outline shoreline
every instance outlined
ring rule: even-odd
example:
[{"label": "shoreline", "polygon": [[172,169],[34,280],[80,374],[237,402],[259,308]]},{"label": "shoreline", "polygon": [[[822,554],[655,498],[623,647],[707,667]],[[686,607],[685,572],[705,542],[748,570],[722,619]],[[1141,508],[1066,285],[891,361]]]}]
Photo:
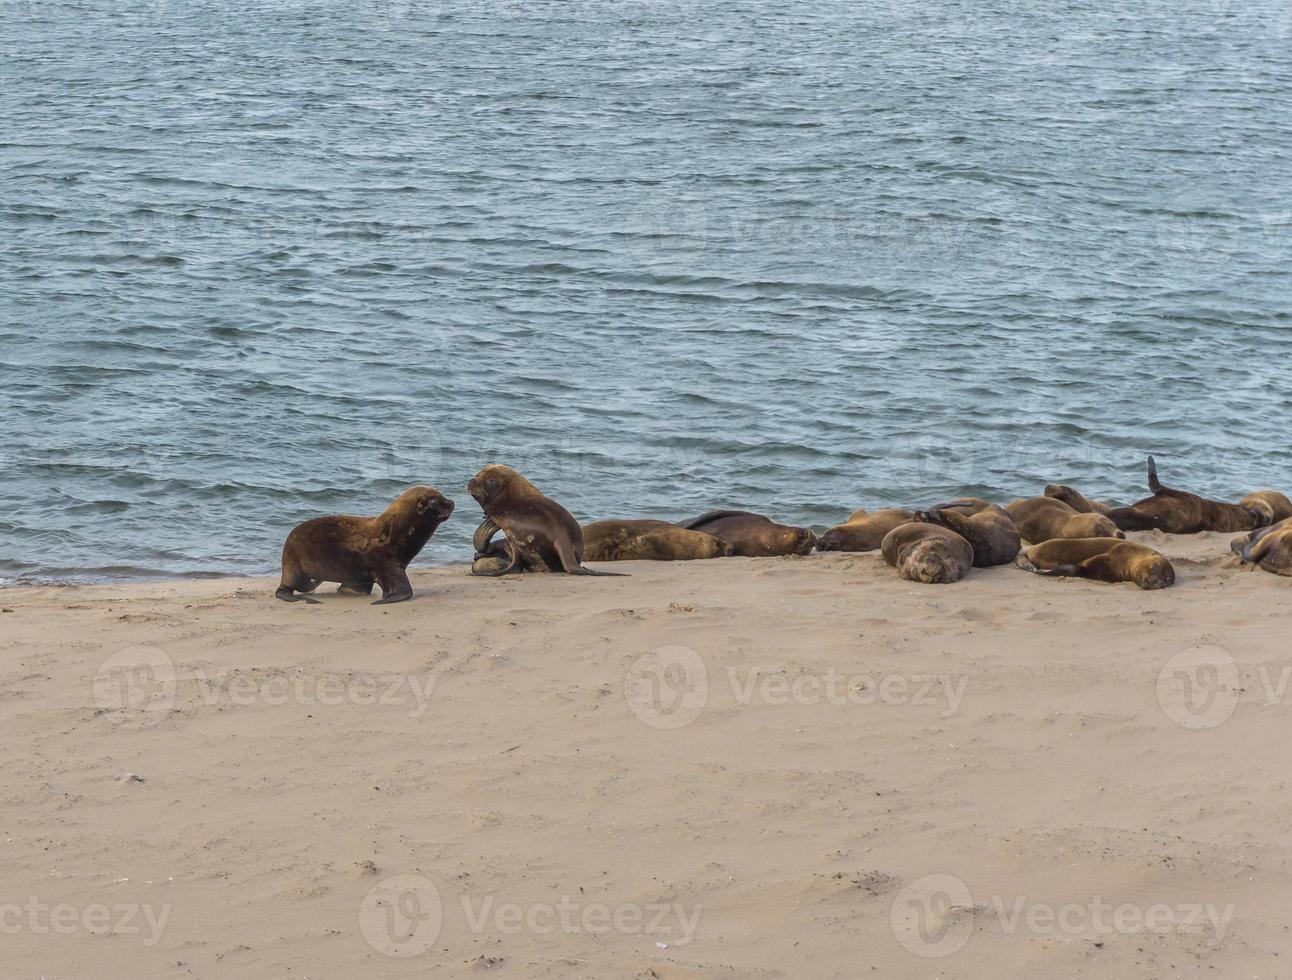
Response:
[{"label": "shoreline", "polygon": [[[461,567],[412,568],[413,601],[374,608],[367,597],[320,595],[320,605],[279,603],[264,577],[7,589],[0,603],[5,830],[1,860],[7,896],[6,968],[18,975],[513,977],[700,978],[1095,976],[1126,980],[1164,974],[1279,975],[1291,950],[1292,844],[1284,830],[1292,794],[1279,751],[1292,689],[1281,681],[1292,598],[1286,578],[1238,566],[1222,533],[1178,537],[1136,534],[1174,560],[1179,582],[1164,591],[1034,575],[1010,566],[974,571],[953,586],[906,583],[876,553],[607,565],[632,577],[591,579],[552,574],[475,580]],[[1237,673],[1193,708],[1178,677],[1203,685],[1227,657]],[[138,913],[106,943],[95,916],[104,908]],[[66,910],[63,931],[50,935],[51,909]]]}]

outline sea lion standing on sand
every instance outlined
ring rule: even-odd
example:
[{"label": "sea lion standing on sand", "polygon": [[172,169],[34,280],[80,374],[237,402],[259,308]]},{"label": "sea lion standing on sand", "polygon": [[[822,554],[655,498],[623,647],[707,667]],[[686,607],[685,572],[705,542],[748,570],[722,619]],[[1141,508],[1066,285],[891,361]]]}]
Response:
[{"label": "sea lion standing on sand", "polygon": [[1235,539],[1231,543],[1231,550],[1245,562],[1255,563],[1265,570],[1279,575],[1292,576],[1292,517],[1274,525],[1257,529]]},{"label": "sea lion standing on sand", "polygon": [[912,511],[898,508],[889,508],[867,513],[864,509],[855,511],[845,523],[829,528],[817,539],[816,550],[822,552],[865,552],[879,549],[885,536],[892,530],[912,520]]},{"label": "sea lion standing on sand", "polygon": [[734,550],[729,542],[704,532],[685,529],[665,521],[655,520],[604,520],[583,525],[585,557],[588,561],[652,560],[665,561],[710,559],[733,556]]},{"label": "sea lion standing on sand", "polygon": [[1169,560],[1156,551],[1141,544],[1103,537],[1082,539],[1053,539],[1034,546],[1018,557],[1017,565],[1027,570],[1047,575],[1088,578],[1106,582],[1133,582],[1142,589],[1150,590],[1168,587],[1175,583],[1175,571]]},{"label": "sea lion standing on sand", "polygon": [[1073,487],[1066,485],[1059,485],[1049,484],[1044,489],[1044,496],[1062,501],[1079,513],[1093,513],[1106,514],[1113,509],[1110,505],[1088,499]]},{"label": "sea lion standing on sand", "polygon": [[974,551],[968,541],[956,532],[936,524],[911,522],[900,526],[886,535],[881,546],[882,555],[886,563],[896,568],[903,579],[930,584],[949,584],[960,580],[974,563]]},{"label": "sea lion standing on sand", "polygon": [[336,515],[316,518],[300,524],[289,534],[282,552],[282,577],[275,597],[287,601],[318,602],[307,596],[323,581],[341,582],[339,593],[370,595],[375,583],[382,588],[382,598],[372,604],[386,604],[408,600],[414,594],[405,570],[440,525],[453,513],[454,503],[433,488],[419,485],[404,491],[379,517],[369,518]]},{"label": "sea lion standing on sand", "polygon": [[914,514],[914,522],[938,525],[954,531],[970,543],[973,550],[975,567],[985,568],[1013,562],[1021,547],[1020,534],[1008,513],[997,505],[975,498],[962,498]]},{"label": "sea lion standing on sand", "polygon": [[1107,515],[1123,531],[1159,530],[1167,533],[1188,534],[1206,531],[1244,531],[1267,525],[1272,518],[1272,512],[1266,507],[1237,505],[1207,499],[1194,494],[1165,487],[1159,481],[1153,456],[1148,456],[1148,484],[1154,495],[1128,506],[1111,510]]},{"label": "sea lion standing on sand", "polygon": [[1123,534],[1109,517],[1101,514],[1079,513],[1063,501],[1046,496],[1013,501],[1003,508],[1014,522],[1023,540],[1035,544],[1058,538],[1072,539],[1101,537],[1110,538],[1125,538]]},{"label": "sea lion standing on sand", "polygon": [[1268,518],[1268,524],[1275,524],[1292,517],[1292,501],[1281,492],[1270,490],[1263,490],[1249,494],[1240,500],[1239,506],[1251,510]]},{"label": "sea lion standing on sand", "polygon": [[730,510],[714,510],[688,521],[680,522],[679,526],[687,529],[702,531],[732,543],[735,555],[747,557],[763,557],[810,554],[816,543],[816,537],[810,529],[777,524],[765,516],[749,512]]},{"label": "sea lion standing on sand", "polygon": [[[473,565],[472,573],[492,577],[532,570],[544,570],[584,576],[611,576],[621,574],[596,571],[583,567],[584,544],[581,526],[564,507],[544,495],[517,471],[507,466],[493,464],[483,468],[467,484],[467,490],[480,505],[486,519],[474,534],[478,560]],[[505,534],[505,542],[495,546],[490,539],[499,529]],[[506,561],[500,566],[493,558]]]}]

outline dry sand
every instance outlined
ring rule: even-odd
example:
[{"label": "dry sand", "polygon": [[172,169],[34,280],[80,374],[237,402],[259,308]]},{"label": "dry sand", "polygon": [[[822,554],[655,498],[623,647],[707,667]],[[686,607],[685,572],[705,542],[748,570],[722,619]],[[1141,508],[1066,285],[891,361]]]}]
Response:
[{"label": "dry sand", "polygon": [[1292,773],[1288,761],[1292,580],[1236,566],[1223,535],[1136,535],[1176,559],[1179,583],[1165,592],[1035,576],[1011,567],[978,571],[953,587],[901,582],[876,554],[616,566],[633,577],[470,579],[460,567],[415,572],[416,601],[392,608],[327,594],[319,606],[275,602],[267,579],[1,591],[0,977],[948,977],[1292,977]]}]

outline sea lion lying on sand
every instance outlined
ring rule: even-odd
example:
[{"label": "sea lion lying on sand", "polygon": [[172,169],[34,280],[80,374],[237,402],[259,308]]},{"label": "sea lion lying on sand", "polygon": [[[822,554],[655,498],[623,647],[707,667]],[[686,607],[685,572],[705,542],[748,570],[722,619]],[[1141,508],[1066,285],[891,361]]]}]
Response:
[{"label": "sea lion lying on sand", "polygon": [[1027,570],[1047,575],[1089,578],[1106,582],[1133,582],[1142,589],[1150,590],[1168,587],[1175,583],[1175,571],[1169,560],[1159,553],[1141,544],[1104,537],[1080,539],[1054,539],[1034,546],[1018,557],[1017,564]]},{"label": "sea lion lying on sand", "polygon": [[[472,574],[494,576],[541,570],[586,576],[607,576],[619,574],[591,570],[583,566],[584,548],[582,530],[571,514],[557,502],[545,496],[517,471],[504,465],[492,464],[479,471],[467,484],[468,492],[480,505],[485,517],[474,537],[477,553]],[[505,542],[495,544],[491,538],[499,529],[505,534]]]},{"label": "sea lion lying on sand", "polygon": [[777,524],[765,516],[749,512],[729,510],[713,510],[688,521],[680,522],[678,526],[707,533],[729,542],[733,547],[735,556],[762,557],[793,555],[805,555],[811,552],[816,543],[815,535],[810,529]]},{"label": "sea lion lying on sand", "polygon": [[1123,534],[1108,516],[1092,513],[1079,513],[1061,500],[1043,496],[1014,501],[1006,505],[1004,509],[1014,522],[1021,537],[1031,543],[1039,543],[1058,538],[1091,538],[1095,537],[1124,538]]},{"label": "sea lion lying on sand", "polygon": [[997,505],[977,498],[961,498],[914,514],[913,521],[938,525],[954,531],[969,542],[973,550],[973,566],[982,568],[1012,563],[1021,548],[1020,534],[1008,513]]},{"label": "sea lion lying on sand", "polygon": [[1148,484],[1154,495],[1126,507],[1114,508],[1107,515],[1120,529],[1128,531],[1159,530],[1168,533],[1188,534],[1206,531],[1244,531],[1267,525],[1273,517],[1269,507],[1253,507],[1210,500],[1194,494],[1165,487],[1159,482],[1154,457],[1148,456]]},{"label": "sea lion lying on sand", "polygon": [[337,515],[314,518],[299,525],[289,533],[283,548],[281,582],[275,594],[280,600],[318,603],[307,595],[323,581],[340,582],[339,593],[370,595],[374,584],[380,585],[383,597],[372,604],[387,604],[408,600],[414,594],[405,570],[437,529],[453,513],[454,503],[432,487],[417,485],[406,490],[379,516],[372,518]]},{"label": "sea lion lying on sand", "polygon": [[842,552],[865,552],[879,549],[885,536],[893,529],[912,520],[912,511],[894,508],[868,512],[864,510],[856,510],[845,523],[829,528],[817,540],[816,549],[821,552],[837,551]]},{"label": "sea lion lying on sand", "polygon": [[1246,508],[1268,518],[1268,524],[1274,524],[1292,518],[1292,501],[1281,492],[1270,490],[1263,490],[1249,494],[1240,500],[1239,506]]},{"label": "sea lion lying on sand", "polygon": [[584,540],[584,558],[589,561],[651,560],[668,561],[709,559],[734,555],[733,546],[725,540],[703,532],[689,530],[661,520],[602,520],[584,525],[582,529]]},{"label": "sea lion lying on sand", "polygon": [[1073,487],[1066,485],[1059,485],[1049,484],[1044,489],[1044,496],[1059,500],[1065,503],[1078,513],[1093,513],[1106,514],[1113,509],[1110,505],[1088,499]]},{"label": "sea lion lying on sand", "polygon": [[911,522],[895,528],[884,537],[881,546],[882,555],[886,563],[896,568],[903,579],[930,584],[949,584],[960,580],[974,563],[974,551],[968,541],[957,533],[936,524]]},{"label": "sea lion lying on sand", "polygon": [[1292,517],[1274,525],[1257,529],[1235,539],[1231,543],[1231,550],[1245,562],[1255,563],[1265,570],[1279,575],[1292,576]]}]

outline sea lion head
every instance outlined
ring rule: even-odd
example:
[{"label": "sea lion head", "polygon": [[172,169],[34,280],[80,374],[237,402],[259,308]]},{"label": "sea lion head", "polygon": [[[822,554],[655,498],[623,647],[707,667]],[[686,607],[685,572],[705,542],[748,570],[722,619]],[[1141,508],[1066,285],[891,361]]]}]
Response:
[{"label": "sea lion head", "polygon": [[839,526],[835,526],[824,532],[816,541],[816,550],[820,552],[843,551],[843,532]]},{"label": "sea lion head", "polygon": [[483,507],[499,499],[513,490],[523,487],[532,487],[520,473],[508,466],[500,464],[491,464],[484,467],[466,484],[466,488],[472,497]]},{"label": "sea lion head", "polygon": [[1273,524],[1275,519],[1275,510],[1269,502],[1257,496],[1244,497],[1240,504],[1241,508],[1251,514],[1256,522],[1254,527],[1259,528]]},{"label": "sea lion head", "polygon": [[1105,537],[1110,538],[1125,539],[1125,535],[1111,519],[1101,514],[1091,513],[1081,513],[1070,518],[1066,524],[1067,536],[1081,538]]},{"label": "sea lion head", "polygon": [[417,485],[404,490],[387,511],[411,525],[439,524],[448,519],[454,509],[454,502],[432,487],[421,485]]},{"label": "sea lion head", "polygon": [[918,541],[911,549],[900,564],[910,579],[927,584],[944,584],[959,581],[961,572],[943,544],[935,539]]},{"label": "sea lion head", "polygon": [[1088,501],[1071,486],[1050,484],[1044,487],[1044,496],[1055,499],[1067,504],[1075,510],[1082,511],[1088,509]]},{"label": "sea lion head", "polygon": [[809,555],[817,545],[817,538],[814,532],[807,528],[786,527],[784,536],[791,553],[797,555]]},{"label": "sea lion head", "polygon": [[1174,584],[1175,580],[1175,571],[1169,560],[1156,552],[1153,556],[1146,556],[1137,563],[1133,574],[1134,580],[1140,588],[1150,590],[1166,588]]}]

